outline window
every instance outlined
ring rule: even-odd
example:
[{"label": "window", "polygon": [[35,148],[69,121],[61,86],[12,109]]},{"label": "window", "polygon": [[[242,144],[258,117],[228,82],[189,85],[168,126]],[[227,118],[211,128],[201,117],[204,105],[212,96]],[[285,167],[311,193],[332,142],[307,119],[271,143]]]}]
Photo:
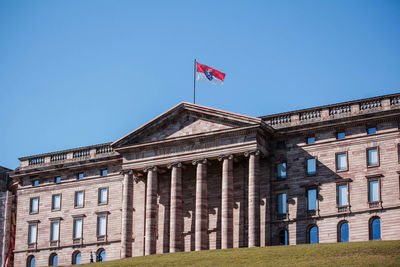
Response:
[{"label": "window", "polygon": [[101,215],[103,216],[99,216],[97,222],[98,222],[97,229],[97,236],[106,236],[106,230],[107,216],[105,215]]},{"label": "window", "polygon": [[37,266],[35,264],[35,257],[32,255],[30,255],[27,259],[27,267],[33,267]]},{"label": "window", "polygon": [[52,211],[59,211],[61,208],[61,194],[57,194],[52,196]]},{"label": "window", "polygon": [[286,193],[282,193],[277,195],[277,205],[278,203],[277,210],[278,214],[286,214],[287,212],[287,206]]},{"label": "window", "polygon": [[102,262],[106,261],[105,252],[106,251],[102,248],[101,248],[97,250],[96,255],[96,262]]},{"label": "window", "polygon": [[82,238],[83,218],[74,218],[73,233],[73,239],[80,239]]},{"label": "window", "polygon": [[108,202],[108,188],[99,188],[98,191],[98,204],[101,205],[106,205]]},{"label": "window", "polygon": [[77,191],[79,192],[75,192],[75,208],[83,207],[84,205],[84,191]]},{"label": "window", "polygon": [[308,137],[306,143],[309,144],[314,144],[315,142],[315,137],[314,136],[312,137]]},{"label": "window", "polygon": [[279,163],[277,166],[277,175],[278,179],[282,179],[286,178],[286,162],[282,162],[284,163]]},{"label": "window", "polygon": [[50,230],[51,228],[50,241],[59,241],[59,221],[52,221],[51,223]]},{"label": "window", "polygon": [[28,230],[28,244],[35,244],[37,239],[37,223],[33,224],[30,224]]},{"label": "window", "polygon": [[370,180],[369,182],[368,180],[369,196],[369,202],[378,202],[380,199],[380,190],[379,180]]},{"label": "window", "polygon": [[316,158],[310,158],[312,159],[307,159],[307,175],[315,175],[316,173]]},{"label": "window", "polygon": [[286,142],[283,140],[281,140],[277,142],[277,149],[282,149],[286,148]]},{"label": "window", "polygon": [[81,264],[81,255],[80,251],[75,251],[72,255],[72,264],[74,265]]},{"label": "window", "polygon": [[347,221],[343,221],[338,224],[338,242],[349,242],[349,228],[348,223]]},{"label": "window", "polygon": [[346,135],[345,132],[337,132],[337,137],[336,135],[338,141],[339,140],[345,139]]},{"label": "window", "polygon": [[289,244],[288,239],[288,231],[286,229],[282,229],[279,233],[279,245],[287,245]]},{"label": "window", "polygon": [[374,148],[368,148],[367,151],[367,163],[368,167],[377,166],[379,166],[379,157],[378,148],[376,147]]},{"label": "window", "polygon": [[101,176],[107,176],[108,174],[108,170],[106,169],[102,169],[101,172]]},{"label": "window", "polygon": [[376,127],[369,127],[371,128],[367,128],[367,131],[368,135],[376,134]]},{"label": "window", "polygon": [[339,171],[347,171],[348,169],[347,153],[345,152],[343,153],[337,153],[336,156],[336,170]]},{"label": "window", "polygon": [[37,197],[35,197],[30,199],[30,214],[35,214],[39,212],[39,198]]},{"label": "window", "polygon": [[55,183],[60,183],[61,181],[61,177],[59,176],[57,177],[55,177]]},{"label": "window", "polygon": [[33,181],[32,182],[32,186],[36,187],[37,186],[39,185],[39,180],[37,179]]},{"label": "window", "polygon": [[77,178],[78,180],[82,180],[84,177],[84,173],[82,172],[77,174]]},{"label": "window", "polygon": [[378,217],[372,217],[369,222],[369,234],[370,240],[380,240],[381,238],[381,225],[380,218]]},{"label": "window", "polygon": [[348,206],[348,185],[346,184],[344,185],[339,185],[338,188],[338,206],[340,207],[344,206]]},{"label": "window", "polygon": [[52,253],[49,258],[49,266],[58,266],[58,255],[56,253]]},{"label": "window", "polygon": [[309,211],[312,210],[316,210],[317,208],[317,189],[315,188],[313,189],[308,189],[307,192],[307,208]]},{"label": "window", "polygon": [[307,240],[309,244],[315,244],[319,243],[318,238],[318,227],[316,225],[312,225],[308,227]]}]

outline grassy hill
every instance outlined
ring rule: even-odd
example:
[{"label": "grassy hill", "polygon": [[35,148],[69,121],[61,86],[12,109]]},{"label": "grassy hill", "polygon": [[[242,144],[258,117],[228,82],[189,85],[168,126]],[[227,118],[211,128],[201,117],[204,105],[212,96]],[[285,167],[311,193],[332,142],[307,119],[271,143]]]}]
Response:
[{"label": "grassy hill", "polygon": [[304,245],[288,246],[278,246],[255,248],[245,248],[222,250],[215,250],[196,252],[191,252],[168,254],[129,258],[121,260],[87,265],[83,266],[99,267],[104,266],[111,267],[124,266],[400,266],[400,241],[372,241],[370,242],[361,242],[329,244]]}]

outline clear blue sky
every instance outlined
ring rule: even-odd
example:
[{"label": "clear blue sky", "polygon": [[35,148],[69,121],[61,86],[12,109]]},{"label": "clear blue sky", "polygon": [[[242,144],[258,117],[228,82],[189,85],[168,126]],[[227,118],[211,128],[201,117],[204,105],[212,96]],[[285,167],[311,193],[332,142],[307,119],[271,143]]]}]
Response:
[{"label": "clear blue sky", "polygon": [[197,102],[203,105],[253,116],[258,116],[332,103],[399,92],[400,88],[400,1],[160,1],[27,1],[1,0],[0,8],[0,165],[11,168],[19,166],[18,157],[113,141],[182,101],[192,101],[194,59],[226,73],[225,85],[219,86],[202,82],[197,85]]}]

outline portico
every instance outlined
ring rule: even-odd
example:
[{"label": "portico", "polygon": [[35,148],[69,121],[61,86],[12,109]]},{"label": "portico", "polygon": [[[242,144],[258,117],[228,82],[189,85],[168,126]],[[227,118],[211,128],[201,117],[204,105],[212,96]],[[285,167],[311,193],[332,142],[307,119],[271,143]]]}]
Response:
[{"label": "portico", "polygon": [[[260,187],[259,166],[260,157],[267,155],[267,141],[272,129],[259,119],[203,107],[187,103],[182,103],[112,144],[113,148],[123,156],[124,183],[134,188],[123,190],[124,204],[122,214],[126,214],[127,221],[132,220],[132,227],[126,227],[122,229],[121,247],[126,250],[125,255],[148,255],[156,253],[238,247],[246,245],[251,247],[260,245]],[[235,182],[240,189],[235,200],[234,188]],[[132,208],[124,203],[132,203]],[[129,180],[135,181],[130,185]]]}]

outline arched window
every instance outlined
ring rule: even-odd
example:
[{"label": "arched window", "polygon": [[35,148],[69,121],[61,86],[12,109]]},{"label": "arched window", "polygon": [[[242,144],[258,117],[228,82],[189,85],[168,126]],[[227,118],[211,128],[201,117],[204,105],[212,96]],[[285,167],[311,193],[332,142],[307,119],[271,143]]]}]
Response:
[{"label": "arched window", "polygon": [[72,264],[81,264],[81,252],[79,251],[75,251],[72,255]]},{"label": "arched window", "polygon": [[318,234],[318,227],[315,225],[311,225],[308,227],[307,236],[307,240],[309,244],[315,244],[319,243]]},{"label": "arched window", "polygon": [[288,231],[286,229],[282,229],[279,233],[279,245],[286,245],[290,244],[288,242]]},{"label": "arched window", "polygon": [[102,248],[101,248],[97,250],[96,255],[96,262],[104,262],[106,259],[105,250]]},{"label": "arched window", "polygon": [[346,221],[340,221],[338,225],[338,242],[349,242],[349,229],[348,222]]},{"label": "arched window", "polygon": [[33,267],[37,266],[35,264],[35,257],[33,255],[29,255],[31,256],[28,256],[27,261],[27,267]]},{"label": "arched window", "polygon": [[49,266],[58,266],[58,255],[56,253],[52,253],[49,258]]},{"label": "arched window", "polygon": [[369,222],[369,230],[370,240],[380,240],[381,238],[381,225],[380,218],[378,217],[372,217]]}]

